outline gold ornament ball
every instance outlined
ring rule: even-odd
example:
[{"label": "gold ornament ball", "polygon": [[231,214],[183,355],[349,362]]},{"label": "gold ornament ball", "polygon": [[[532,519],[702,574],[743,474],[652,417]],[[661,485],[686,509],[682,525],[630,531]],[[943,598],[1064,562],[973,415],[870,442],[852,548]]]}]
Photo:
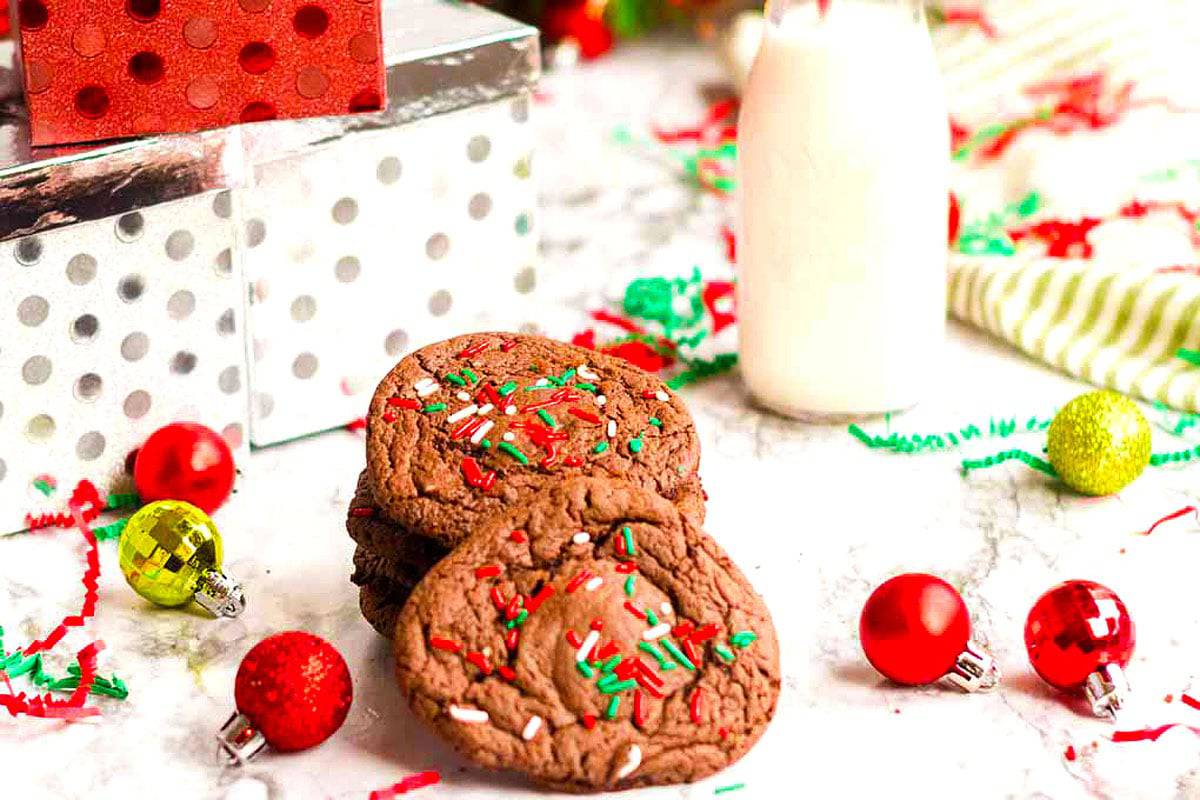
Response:
[{"label": "gold ornament ball", "polygon": [[1048,432],[1048,458],[1060,477],[1068,486],[1085,495],[1102,496],[1118,492],[1138,477],[1148,465],[1151,453],[1151,428],[1137,405],[1127,397],[1110,391],[1095,391],[1077,397],[1060,410],[1053,420]]},{"label": "gold ornament ball", "polygon": [[184,501],[165,500],[151,503],[143,507],[130,518],[120,537],[118,549],[119,565],[129,585],[141,596],[159,605],[171,607],[183,605],[191,601],[197,590],[198,579],[208,570],[220,567],[223,552],[220,534],[211,519],[200,509]]}]

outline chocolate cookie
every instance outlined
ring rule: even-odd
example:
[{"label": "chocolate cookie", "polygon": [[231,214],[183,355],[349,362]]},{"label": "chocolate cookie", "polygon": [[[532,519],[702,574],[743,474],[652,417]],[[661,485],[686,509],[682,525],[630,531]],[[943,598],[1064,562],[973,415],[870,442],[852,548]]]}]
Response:
[{"label": "chocolate cookie", "polygon": [[418,579],[450,551],[433,539],[417,534],[386,518],[378,507],[372,495],[365,470],[359,477],[354,498],[349,507],[346,525],[349,535],[362,549],[375,554],[391,563],[403,566],[406,574]]},{"label": "chocolate cookie", "polygon": [[539,491],[566,478],[584,476],[624,480],[666,498],[699,521],[703,519],[703,491],[698,480],[699,445],[691,418],[684,404],[655,377],[625,361],[543,337],[498,333],[465,335],[423,348],[402,359],[377,388],[367,416],[367,464],[372,492],[386,518],[452,548],[482,520],[530,501]]},{"label": "chocolate cookie", "polygon": [[774,712],[780,687],[778,648],[772,622],[763,602],[717,544],[668,502],[647,491],[609,480],[583,478],[568,481],[490,521],[428,573],[400,613],[394,642],[398,681],[414,712],[469,758],[485,767],[515,769],[552,788],[580,792],[694,781],[718,771],[742,756],[760,736]]}]

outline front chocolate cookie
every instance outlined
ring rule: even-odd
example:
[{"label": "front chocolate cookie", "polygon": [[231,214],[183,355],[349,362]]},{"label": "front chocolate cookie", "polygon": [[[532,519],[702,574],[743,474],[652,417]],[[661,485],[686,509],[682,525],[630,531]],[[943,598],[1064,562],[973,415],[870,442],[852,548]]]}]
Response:
[{"label": "front chocolate cookie", "polygon": [[426,576],[399,615],[394,643],[398,680],[415,713],[472,760],[486,767],[517,770],[548,786],[579,792],[694,781],[718,771],[744,754],[760,736],[774,712],[780,686],[777,639],[763,602],[716,543],[660,497],[626,484],[596,479],[574,479],[548,491],[532,503],[486,524]]},{"label": "front chocolate cookie", "polygon": [[692,420],[684,404],[655,377],[622,360],[542,337],[499,333],[466,335],[423,348],[404,358],[379,384],[368,412],[367,460],[372,493],[387,517],[409,529],[453,547],[482,520],[528,501],[544,488],[569,477],[588,476],[621,479],[661,495],[701,521],[704,496],[698,479],[699,446]]}]

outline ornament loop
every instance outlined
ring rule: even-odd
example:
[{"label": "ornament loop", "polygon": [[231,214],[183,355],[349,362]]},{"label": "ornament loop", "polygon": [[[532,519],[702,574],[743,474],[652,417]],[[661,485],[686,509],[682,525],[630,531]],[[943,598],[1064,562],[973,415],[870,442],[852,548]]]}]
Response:
[{"label": "ornament loop", "polygon": [[964,650],[957,658],[954,666],[945,678],[964,692],[991,691],[999,684],[1001,676],[998,664],[979,644],[969,640]]},{"label": "ornament loop", "polygon": [[1085,693],[1090,703],[1093,714],[1098,717],[1116,719],[1116,714],[1125,704],[1131,689],[1126,676],[1120,665],[1112,663],[1103,665],[1087,677],[1085,685]]},{"label": "ornament loop", "polygon": [[249,719],[239,712],[233,712],[216,736],[219,746],[217,753],[219,759],[228,766],[242,766],[265,748],[268,743],[261,732],[255,728]]},{"label": "ornament loop", "polygon": [[246,600],[241,585],[218,569],[210,568],[201,573],[196,580],[195,601],[216,617],[237,617],[246,609]]}]

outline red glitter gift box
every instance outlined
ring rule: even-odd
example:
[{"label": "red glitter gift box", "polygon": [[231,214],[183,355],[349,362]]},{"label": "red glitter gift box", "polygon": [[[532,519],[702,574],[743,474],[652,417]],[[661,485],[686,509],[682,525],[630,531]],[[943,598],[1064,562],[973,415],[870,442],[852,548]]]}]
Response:
[{"label": "red glitter gift box", "polygon": [[386,94],[382,53],[380,0],[16,0],[24,83],[34,145],[104,140],[152,133],[194,131],[242,122],[378,111]]}]

